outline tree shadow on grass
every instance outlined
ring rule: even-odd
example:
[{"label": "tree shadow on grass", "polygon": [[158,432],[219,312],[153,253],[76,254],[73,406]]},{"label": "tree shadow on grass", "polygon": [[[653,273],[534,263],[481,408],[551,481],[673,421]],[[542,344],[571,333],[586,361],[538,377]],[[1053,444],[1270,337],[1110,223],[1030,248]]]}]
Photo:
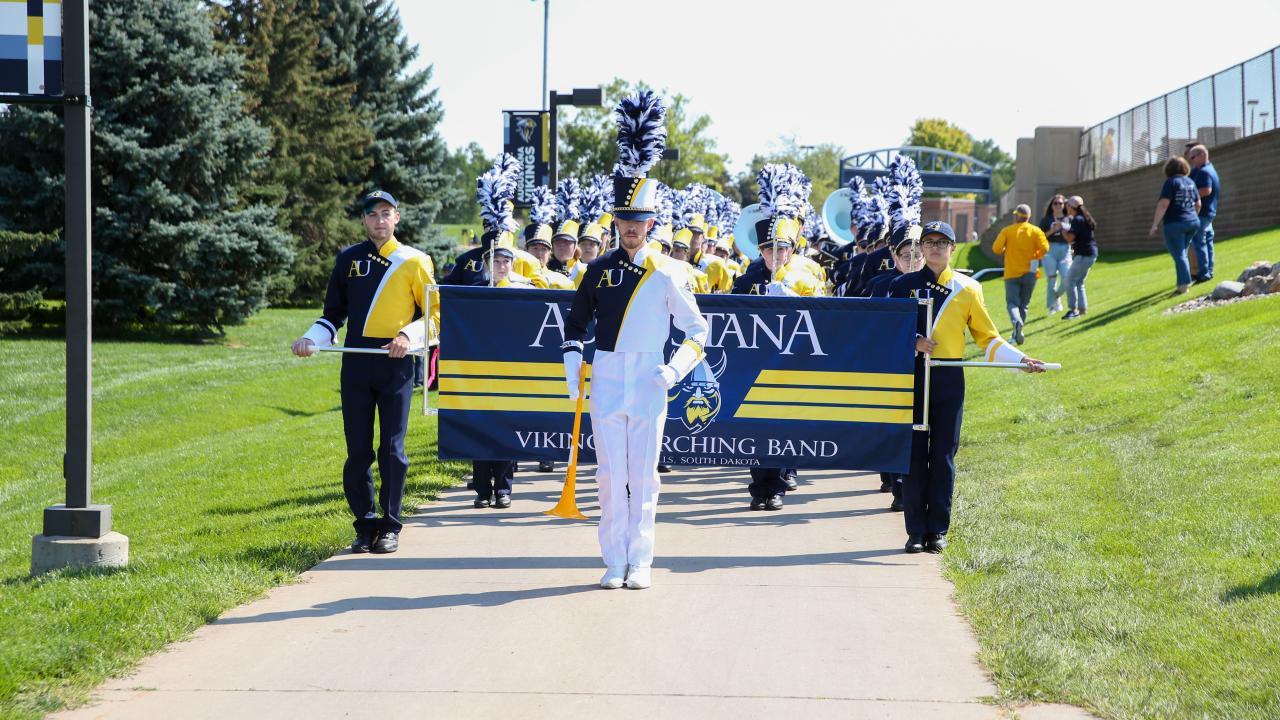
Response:
[{"label": "tree shadow on grass", "polygon": [[1228,603],[1268,595],[1280,595],[1280,572],[1277,572],[1255,584],[1237,586],[1223,593],[1221,598],[1221,602]]}]

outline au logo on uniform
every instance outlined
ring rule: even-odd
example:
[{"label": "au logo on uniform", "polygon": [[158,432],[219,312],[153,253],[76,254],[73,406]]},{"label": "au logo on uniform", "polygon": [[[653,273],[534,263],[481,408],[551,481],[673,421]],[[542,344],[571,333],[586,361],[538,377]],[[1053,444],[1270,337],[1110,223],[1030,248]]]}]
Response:
[{"label": "au logo on uniform", "polygon": [[371,267],[371,260],[353,260],[347,277],[365,277],[369,275]]},{"label": "au logo on uniform", "polygon": [[464,269],[469,272],[480,272],[483,268],[483,262],[478,259],[472,259],[467,262]]},{"label": "au logo on uniform", "polygon": [[598,281],[597,288],[610,288],[620,286],[624,277],[624,271],[621,269],[607,269],[602,271],[600,280]]},{"label": "au logo on uniform", "polygon": [[[719,359],[713,367],[706,356],[685,379],[673,388],[668,396],[669,411],[668,419],[681,421],[686,429],[693,434],[698,434],[707,428],[716,418],[722,406],[722,397],[719,385],[719,379],[727,367],[727,355],[722,351],[718,351]],[[672,408],[676,408],[676,415],[671,415]]]}]

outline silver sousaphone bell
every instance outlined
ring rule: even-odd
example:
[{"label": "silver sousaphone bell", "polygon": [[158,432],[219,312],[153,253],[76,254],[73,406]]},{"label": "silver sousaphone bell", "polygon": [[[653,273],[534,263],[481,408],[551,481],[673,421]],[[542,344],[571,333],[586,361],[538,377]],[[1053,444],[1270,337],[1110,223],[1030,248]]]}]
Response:
[{"label": "silver sousaphone bell", "polygon": [[765,218],[763,213],[758,203],[753,204],[743,207],[734,228],[734,245],[750,260],[756,260],[760,255],[756,230],[756,223]]},{"label": "silver sousaphone bell", "polygon": [[836,240],[843,245],[856,239],[852,231],[851,202],[852,189],[846,187],[842,187],[830,193],[822,205],[821,218],[827,230],[828,236]]}]

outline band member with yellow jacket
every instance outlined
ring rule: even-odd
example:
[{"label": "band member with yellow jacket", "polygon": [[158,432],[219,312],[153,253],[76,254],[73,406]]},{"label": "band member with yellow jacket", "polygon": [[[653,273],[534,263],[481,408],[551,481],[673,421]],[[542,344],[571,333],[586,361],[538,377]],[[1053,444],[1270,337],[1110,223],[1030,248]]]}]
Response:
[{"label": "band member with yellow jacket", "polygon": [[[819,296],[824,294],[824,283],[811,275],[805,267],[797,263],[794,254],[795,243],[801,228],[800,216],[807,201],[810,185],[800,170],[791,164],[768,164],[758,174],[760,205],[766,216],[756,224],[757,242],[763,261],[735,280],[732,293],[783,296]],[[788,468],[751,468],[752,481],[748,488],[751,498],[750,509],[774,511],[782,509],[784,494],[795,487],[795,470]]]},{"label": "band member with yellow jacket", "polygon": [[553,224],[556,218],[556,198],[549,188],[540,186],[534,189],[530,213],[530,224],[525,227],[523,233],[527,253],[535,258],[538,264],[533,277],[537,286],[552,289],[573,289],[573,283],[567,276],[552,270],[548,267],[552,251]]},{"label": "band member with yellow jacket", "polygon": [[[967,330],[987,361],[1023,363],[1026,372],[1044,372],[1044,363],[1029,357],[1001,338],[985,306],[981,284],[949,267],[955,244],[954,232],[946,222],[933,221],[924,226],[920,242],[926,264],[920,271],[903,274],[889,285],[890,297],[933,298],[933,334],[926,338],[922,321],[916,343],[916,421],[923,418],[923,398],[924,354],[929,353],[937,360],[962,360]],[[911,469],[901,489],[907,538],[905,549],[907,553],[941,552],[947,545],[955,472],[954,458],[960,438],[965,382],[962,367],[932,367],[927,430],[913,433]]]}]

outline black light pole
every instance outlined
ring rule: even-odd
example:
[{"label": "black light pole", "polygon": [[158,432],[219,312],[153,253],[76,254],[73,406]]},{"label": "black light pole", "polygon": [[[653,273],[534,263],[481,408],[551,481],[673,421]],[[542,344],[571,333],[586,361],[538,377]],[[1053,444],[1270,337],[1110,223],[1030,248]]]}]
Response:
[{"label": "black light pole", "polygon": [[92,505],[92,471],[91,212],[90,159],[91,103],[89,73],[88,0],[64,0],[63,5],[63,49],[65,194],[66,394],[66,451],[64,457],[65,503],[44,508],[43,534],[33,540],[32,574],[67,566],[118,566],[127,563],[127,538],[111,531],[112,520],[111,505]]},{"label": "black light pole", "polygon": [[588,106],[597,107],[603,105],[603,95],[602,88],[576,88],[570,93],[559,93],[551,91],[548,97],[548,104],[550,128],[549,159],[549,182],[553,188],[558,181],[558,107],[563,105],[574,106]]}]

